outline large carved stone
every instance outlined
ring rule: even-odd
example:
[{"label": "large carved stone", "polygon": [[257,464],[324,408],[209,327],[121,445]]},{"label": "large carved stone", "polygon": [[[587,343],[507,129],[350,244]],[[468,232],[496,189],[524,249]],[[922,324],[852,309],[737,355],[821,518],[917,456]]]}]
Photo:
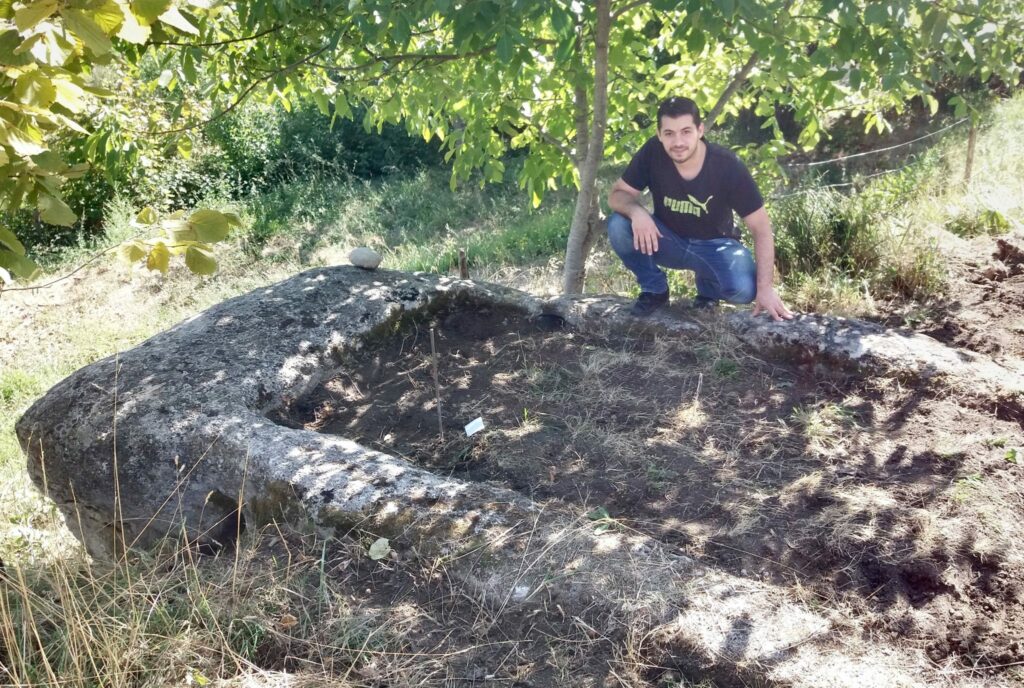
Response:
[{"label": "large carved stone", "polygon": [[[29,409],[16,427],[34,479],[60,505],[68,523],[94,555],[107,555],[128,544],[146,545],[171,533],[211,547],[232,540],[240,528],[294,512],[340,534],[356,528],[395,538],[396,545],[421,555],[447,549],[482,548],[489,556],[454,558],[451,569],[486,603],[502,606],[528,602],[540,590],[571,605],[602,605],[612,618],[642,619],[664,651],[691,657],[693,664],[731,686],[755,677],[792,686],[927,686],[938,679],[919,650],[878,647],[863,655],[834,643],[831,619],[792,600],[784,589],[732,576],[671,552],[649,537],[616,533],[598,537],[570,511],[551,506],[542,511],[520,494],[498,486],[443,477],[348,439],[280,426],[268,418],[342,370],[349,352],[386,333],[401,315],[438,307],[452,300],[495,303],[583,327],[637,324],[625,314],[625,300],[600,297],[561,298],[545,303],[521,292],[469,281],[343,267],[313,270],[218,305],[128,351],[86,367],[60,383]],[[905,376],[932,375],[957,385],[986,384],[985,390],[1019,409],[1021,381],[1000,367],[922,338],[894,334],[866,324],[816,317],[778,324],[739,313],[720,320],[746,342],[767,353],[820,357],[829,363]],[[686,335],[705,325],[669,313],[644,325]],[[547,544],[524,566],[524,550],[538,542]]]}]

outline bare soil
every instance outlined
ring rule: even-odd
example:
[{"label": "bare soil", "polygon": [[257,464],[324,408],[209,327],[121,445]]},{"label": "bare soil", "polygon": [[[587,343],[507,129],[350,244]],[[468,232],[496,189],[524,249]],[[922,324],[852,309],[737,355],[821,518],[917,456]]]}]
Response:
[{"label": "bare soil", "polygon": [[[1020,419],[1003,420],[938,390],[908,386],[890,378],[859,379],[809,366],[767,363],[723,331],[716,314],[702,316],[702,335],[668,338],[643,329],[596,334],[557,329],[517,313],[474,304],[460,304],[428,317],[403,322],[393,335],[373,340],[346,365],[347,372],[293,405],[279,422],[348,437],[446,474],[506,485],[541,503],[559,503],[645,533],[733,573],[786,586],[810,604],[843,611],[866,644],[880,637],[925,648],[936,663],[961,662],[972,669],[1024,662],[1024,539],[1018,524],[1024,516],[1024,435]],[[520,637],[535,619],[501,618],[486,629],[490,636]],[[429,330],[435,328],[444,438],[440,438]],[[582,610],[565,610],[567,628],[543,631],[552,638],[589,624]],[[577,658],[583,671],[606,672],[610,662],[595,660],[593,643]],[[469,438],[463,427],[479,416],[487,427]]]},{"label": "bare soil", "polygon": [[981,236],[968,241],[950,240],[945,250],[952,287],[947,297],[935,303],[928,318],[918,325],[916,329],[946,343],[983,353],[1006,365],[1020,369],[1024,363],[1024,234],[1017,233],[1001,237]]}]

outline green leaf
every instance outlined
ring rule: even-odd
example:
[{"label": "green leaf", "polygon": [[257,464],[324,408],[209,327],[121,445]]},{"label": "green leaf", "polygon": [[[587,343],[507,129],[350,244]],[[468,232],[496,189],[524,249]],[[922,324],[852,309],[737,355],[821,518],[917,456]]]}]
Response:
[{"label": "green leaf", "polygon": [[131,7],[132,13],[142,20],[146,25],[153,24],[171,5],[171,0],[133,0]]},{"label": "green leaf", "polygon": [[154,208],[150,206],[145,206],[138,214],[135,219],[138,224],[151,225],[157,221],[158,216]]},{"label": "green leaf", "polygon": [[[198,77],[198,73],[195,66],[195,62],[191,51],[186,51],[182,58],[182,72],[185,78],[188,83],[195,83]],[[324,114],[329,114],[325,112]]]},{"label": "green leaf", "polygon": [[570,58],[573,52],[576,41],[576,37],[571,34],[564,38],[558,43],[555,55],[555,60],[558,62],[565,62]]},{"label": "green leaf", "polygon": [[118,257],[125,262],[129,264],[133,264],[143,259],[148,253],[144,244],[137,240],[122,243],[118,248]]},{"label": "green leaf", "polygon": [[193,25],[175,8],[172,7],[159,16],[160,21],[185,33],[193,35],[199,35],[198,29]]},{"label": "green leaf", "polygon": [[40,214],[40,218],[45,222],[49,224],[64,226],[71,226],[78,220],[77,216],[64,201],[48,194],[40,194],[38,201],[38,207]]},{"label": "green leaf", "polygon": [[507,32],[503,32],[499,38],[496,45],[496,55],[502,62],[507,63],[511,61],[514,51],[514,45],[511,37]]},{"label": "green leaf", "polygon": [[189,270],[195,274],[204,275],[211,275],[215,273],[217,269],[217,262],[212,252],[197,246],[188,246],[185,253],[185,263]]},{"label": "green leaf", "polygon": [[18,29],[23,32],[34,27],[42,21],[52,15],[57,10],[58,0],[29,0],[25,7],[18,9],[15,13],[15,23]]},{"label": "green leaf", "polygon": [[379,538],[370,545],[368,551],[369,557],[376,561],[380,560],[388,556],[391,550],[390,544],[388,538]]},{"label": "green leaf", "polygon": [[89,48],[95,55],[104,55],[110,51],[112,47],[111,41],[99,25],[83,12],[79,10],[65,9],[62,13],[66,27]]},{"label": "green leaf", "polygon": [[862,82],[862,74],[860,69],[855,68],[850,70],[849,75],[849,83],[852,89],[859,90]]},{"label": "green leaf", "polygon": [[23,245],[11,231],[0,226],[0,248],[14,253],[21,256],[25,256],[25,249]]},{"label": "green leaf", "polygon": [[52,173],[60,173],[66,168],[66,164],[57,152],[49,151],[45,151],[32,157],[33,162],[41,169]]},{"label": "green leaf", "polygon": [[190,159],[193,148],[193,143],[192,138],[186,135],[178,139],[176,146],[177,151],[184,159]]},{"label": "green leaf", "polygon": [[323,115],[328,116],[331,114],[328,98],[321,90],[317,90],[310,93],[318,109]]},{"label": "green leaf", "polygon": [[944,38],[948,25],[948,16],[945,12],[935,11],[937,16],[931,33],[930,40],[931,44],[939,44]]},{"label": "green leaf", "polygon": [[169,268],[170,252],[166,245],[162,242],[156,242],[149,252],[146,261],[146,267],[150,270],[157,270],[165,274]]},{"label": "green leaf", "polygon": [[42,153],[45,149],[40,143],[42,138],[34,132],[22,130],[0,120],[0,142],[10,145],[18,155],[25,157]]},{"label": "green leaf", "polygon": [[888,11],[886,3],[875,3],[868,6],[865,11],[864,17],[866,23],[874,25],[883,25],[887,23],[888,19]]},{"label": "green leaf", "polygon": [[14,88],[14,93],[17,99],[22,103],[45,109],[50,107],[56,99],[57,93],[54,83],[37,69],[22,73],[16,80]]},{"label": "green leaf", "polygon": [[21,35],[14,28],[0,33],[0,64],[15,66],[22,66],[27,65],[33,62],[32,55],[18,50],[23,43]]},{"label": "green leaf", "polygon": [[167,219],[162,224],[163,230],[167,237],[175,243],[186,242],[195,242],[199,240],[198,235],[194,228],[185,221],[180,219]]},{"label": "green leaf", "polygon": [[151,29],[147,23],[143,23],[137,15],[133,11],[126,10],[124,13],[124,20],[117,35],[121,39],[134,44],[145,44],[151,34]]},{"label": "green leaf", "polygon": [[120,6],[112,0],[106,0],[103,4],[91,10],[91,18],[107,36],[116,34],[119,30],[125,19],[125,17]]},{"label": "green leaf", "polygon": [[189,225],[195,230],[198,240],[205,243],[213,243],[223,240],[229,234],[230,224],[227,217],[221,212],[208,209],[201,209],[193,213],[188,220]]},{"label": "green leaf", "polygon": [[84,99],[85,91],[76,84],[69,80],[59,78],[53,82],[56,102],[69,110],[73,113],[79,113],[85,108],[86,102]]},{"label": "green leaf", "polygon": [[242,221],[240,217],[237,213],[231,212],[224,212],[223,214],[228,222],[229,226],[234,227],[242,227]]},{"label": "green leaf", "polygon": [[6,269],[11,274],[20,278],[29,279],[34,276],[39,269],[38,265],[30,259],[16,253],[0,249],[0,268]]}]

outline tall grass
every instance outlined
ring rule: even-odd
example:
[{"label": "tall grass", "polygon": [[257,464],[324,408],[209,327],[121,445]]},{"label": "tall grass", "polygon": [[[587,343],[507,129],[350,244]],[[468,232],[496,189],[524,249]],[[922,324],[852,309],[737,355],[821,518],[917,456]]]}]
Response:
[{"label": "tall grass", "polygon": [[26,568],[15,563],[0,571],[0,684],[14,686],[70,686],[115,688],[146,685],[204,685],[216,681],[286,672],[305,676],[304,684],[354,686],[362,668],[372,664],[380,677],[403,669],[392,651],[397,637],[387,629],[387,620],[347,608],[344,570],[356,552],[341,552],[312,537],[275,529],[244,538],[234,555],[198,560],[195,552],[168,539],[152,552],[133,552],[132,559],[103,564],[78,555],[55,561],[46,567]]}]

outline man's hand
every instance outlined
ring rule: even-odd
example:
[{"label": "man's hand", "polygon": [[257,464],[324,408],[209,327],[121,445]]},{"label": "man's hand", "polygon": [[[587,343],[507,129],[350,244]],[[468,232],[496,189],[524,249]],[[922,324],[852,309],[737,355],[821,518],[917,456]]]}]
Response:
[{"label": "man's hand", "polygon": [[770,287],[765,289],[759,288],[754,302],[753,315],[757,316],[763,311],[772,316],[775,321],[788,320],[793,318],[793,313],[787,308],[773,288]]},{"label": "man's hand", "polygon": [[646,211],[641,213],[635,213],[636,217],[631,218],[632,222],[633,241],[634,249],[639,251],[644,254],[649,256],[658,251],[658,239],[663,236],[658,229],[656,223]]}]

